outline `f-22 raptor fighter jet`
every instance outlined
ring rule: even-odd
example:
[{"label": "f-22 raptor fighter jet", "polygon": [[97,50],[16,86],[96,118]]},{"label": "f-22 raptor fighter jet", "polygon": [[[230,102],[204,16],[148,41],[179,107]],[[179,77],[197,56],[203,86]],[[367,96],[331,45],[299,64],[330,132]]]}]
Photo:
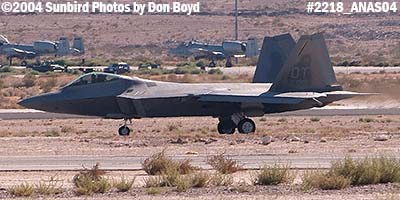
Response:
[{"label": "f-22 raptor fighter jet", "polygon": [[127,121],[138,118],[197,116],[211,116],[219,119],[218,130],[219,134],[233,134],[236,130],[245,135],[256,131],[256,125],[249,117],[262,116],[269,113],[278,113],[324,106],[338,100],[349,98],[362,94],[353,92],[343,91],[342,86],[336,85],[336,78],[331,63],[326,45],[322,34],[306,35],[301,37],[296,44],[289,34],[265,38],[253,83],[211,83],[185,84],[155,81],[101,73],[93,73],[84,75],[56,92],[49,93],[25,99],[18,103],[24,107],[51,112],[74,114],[116,119],[124,119],[125,123],[119,130],[119,134],[123,136],[129,135],[130,131],[127,125]]}]

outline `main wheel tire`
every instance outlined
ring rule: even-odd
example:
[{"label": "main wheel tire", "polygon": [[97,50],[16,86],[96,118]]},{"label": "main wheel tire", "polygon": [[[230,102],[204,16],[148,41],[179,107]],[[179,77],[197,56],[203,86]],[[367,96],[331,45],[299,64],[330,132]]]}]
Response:
[{"label": "main wheel tire", "polygon": [[226,68],[234,67],[233,66],[232,62],[228,62],[228,60],[225,65]]},{"label": "main wheel tire", "polygon": [[210,62],[209,65],[210,68],[216,67],[216,63],[214,62]]},{"label": "main wheel tire", "polygon": [[228,121],[220,121],[218,124],[218,132],[221,134],[232,134],[234,133],[236,128],[234,122],[230,120],[226,120]]},{"label": "main wheel tire", "polygon": [[247,134],[254,133],[256,129],[256,126],[253,120],[246,118],[242,120],[241,120],[238,125],[238,129],[239,133],[243,134]]},{"label": "main wheel tire", "polygon": [[27,61],[23,61],[19,64],[21,64],[21,66],[27,66]]},{"label": "main wheel tire", "polygon": [[129,136],[130,132],[130,131],[129,127],[125,126],[123,126],[119,128],[118,132],[120,136]]}]

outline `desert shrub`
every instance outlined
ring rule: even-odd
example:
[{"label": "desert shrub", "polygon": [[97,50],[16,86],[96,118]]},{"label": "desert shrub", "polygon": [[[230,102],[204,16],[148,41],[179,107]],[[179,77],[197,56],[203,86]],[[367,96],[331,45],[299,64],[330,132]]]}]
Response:
[{"label": "desert shrub", "polygon": [[313,122],[319,122],[320,120],[320,118],[312,117],[314,118],[310,118],[310,121]]},{"label": "desert shrub", "polygon": [[162,177],[158,176],[152,176],[154,177],[149,177],[144,179],[144,187],[147,188],[157,188],[162,187],[164,186],[160,186],[162,182]]},{"label": "desert shrub", "polygon": [[51,130],[49,131],[44,132],[44,135],[47,137],[58,137],[62,135],[56,130]]},{"label": "desert shrub", "polygon": [[27,183],[23,183],[19,185],[16,185],[12,187],[8,190],[10,193],[11,194],[18,197],[29,197],[33,195],[34,189],[33,185]]},{"label": "desert shrub", "polygon": [[200,187],[205,187],[210,179],[210,177],[208,173],[197,173],[189,175],[181,175],[177,169],[175,168],[167,168],[167,170],[162,174],[158,176],[149,177],[144,180],[145,186],[147,188],[173,187],[175,187],[178,192],[183,192],[190,188],[195,187],[199,188]]},{"label": "desert shrub", "polygon": [[278,119],[278,122],[285,122],[289,121],[285,118],[282,118]]},{"label": "desert shrub", "polygon": [[76,130],[72,127],[68,126],[62,126],[61,128],[61,132],[64,133],[72,132]]},{"label": "desert shrub", "polygon": [[207,163],[214,169],[219,172],[223,174],[229,174],[234,173],[242,169],[242,168],[238,163],[238,162],[232,159],[228,158],[225,157],[224,154],[218,154],[208,158]]},{"label": "desert shrub", "polygon": [[146,159],[142,164],[143,169],[147,174],[152,175],[159,175],[165,173],[168,168],[174,168],[181,174],[187,174],[195,170],[196,169],[195,167],[191,165],[191,161],[189,160],[185,160],[180,162],[176,161],[174,161],[170,158],[165,155],[165,150],[161,151],[163,152],[157,153],[155,154]]},{"label": "desert shrub", "polygon": [[314,171],[316,172],[307,172],[303,175],[302,180],[302,187],[304,190],[308,190],[314,188],[325,190],[338,190],[346,188],[350,184],[350,180],[345,177],[341,175],[337,175],[333,173],[318,171]]},{"label": "desert shrub", "polygon": [[197,67],[205,67],[206,65],[206,64],[203,60],[199,60],[196,64]]},{"label": "desert shrub", "polygon": [[152,187],[175,187],[181,179],[181,175],[176,167],[171,166],[167,166],[167,168],[163,170],[161,174],[158,176],[148,177],[150,178],[145,179],[145,187],[149,188]]},{"label": "desert shrub", "polygon": [[191,179],[189,177],[181,176],[180,176],[175,183],[177,193],[178,192],[184,192],[188,190],[192,186],[191,183]]},{"label": "desert shrub", "polygon": [[34,75],[30,74],[26,74],[26,76],[25,74],[22,80],[22,85],[20,86],[29,88],[35,86],[35,82],[36,78]]},{"label": "desert shrub", "polygon": [[0,73],[8,73],[13,71],[14,70],[10,67],[8,66],[6,67],[0,67]]},{"label": "desert shrub", "polygon": [[150,187],[146,189],[146,193],[150,195],[155,195],[160,194],[165,192],[165,189],[158,187]]},{"label": "desert shrub", "polygon": [[359,118],[359,122],[363,122],[367,123],[374,122],[374,119],[370,118]]},{"label": "desert shrub", "polygon": [[190,176],[190,183],[191,187],[198,188],[206,187],[208,184],[210,180],[210,174],[206,172],[197,172],[199,173],[195,173],[191,175]]},{"label": "desert shrub", "polygon": [[126,180],[123,176],[119,181],[114,182],[113,185],[117,190],[119,192],[125,192],[129,191],[132,187],[135,180],[135,179],[130,180]]},{"label": "desert shrub", "polygon": [[235,184],[234,189],[236,190],[240,193],[250,192],[249,191],[249,186],[250,186],[246,181],[242,180],[239,183]]},{"label": "desert shrub", "polygon": [[46,195],[44,196],[59,194],[63,192],[62,186],[57,184],[58,182],[56,179],[56,177],[50,177],[50,179],[45,181],[41,181],[37,184],[35,186],[35,192],[41,195]]},{"label": "desert shrub", "polygon": [[233,177],[230,175],[223,174],[217,173],[211,176],[209,181],[209,185],[218,186],[229,186],[233,184]]},{"label": "desert shrub", "polygon": [[164,172],[165,172],[168,167],[175,164],[172,160],[165,155],[165,150],[162,151],[162,152],[154,154],[150,157],[144,160],[144,161],[142,164],[142,166],[145,172],[150,175],[159,175]]},{"label": "desert shrub", "polygon": [[57,86],[57,82],[56,78],[53,77],[53,78],[48,79],[39,83],[40,87],[43,91],[44,92],[50,92],[53,88]]},{"label": "desert shrub", "polygon": [[382,183],[396,182],[400,182],[400,160],[393,158],[382,157],[376,158],[367,158],[360,160],[354,160],[348,157],[343,160],[340,160],[333,163],[331,168],[330,173],[348,178],[350,181],[351,185],[364,185]]},{"label": "desert shrub", "polygon": [[111,186],[110,181],[102,176],[105,174],[105,171],[99,169],[99,164],[94,165],[91,169],[85,169],[74,176],[73,181],[74,186],[75,188],[75,192],[80,195],[90,195],[94,193],[104,193],[110,190]]},{"label": "desert shrub", "polygon": [[208,74],[212,75],[213,74],[221,75],[224,73],[219,69],[210,69],[208,72]]},{"label": "desert shrub", "polygon": [[288,165],[283,165],[275,164],[271,166],[263,166],[259,172],[255,174],[253,182],[257,185],[277,185],[283,183],[290,183],[293,181],[294,177],[292,173],[290,171],[290,166]]},{"label": "desert shrub", "polygon": [[191,163],[191,160],[187,159],[184,160],[179,162],[178,163],[178,170],[180,174],[188,174],[193,172],[194,171],[199,169],[198,167],[194,167]]},{"label": "desert shrub", "polygon": [[178,68],[174,69],[174,73],[177,74],[200,74],[201,72],[201,70],[195,67],[191,67],[185,66],[183,67],[176,67]]}]

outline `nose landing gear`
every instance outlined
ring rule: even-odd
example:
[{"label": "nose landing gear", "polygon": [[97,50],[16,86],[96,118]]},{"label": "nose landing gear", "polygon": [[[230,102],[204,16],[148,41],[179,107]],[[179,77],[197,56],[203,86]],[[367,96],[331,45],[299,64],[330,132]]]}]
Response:
[{"label": "nose landing gear", "polygon": [[130,129],[127,125],[128,120],[131,125],[132,123],[131,119],[124,119],[124,125],[119,128],[118,132],[120,136],[129,136],[131,130]]}]

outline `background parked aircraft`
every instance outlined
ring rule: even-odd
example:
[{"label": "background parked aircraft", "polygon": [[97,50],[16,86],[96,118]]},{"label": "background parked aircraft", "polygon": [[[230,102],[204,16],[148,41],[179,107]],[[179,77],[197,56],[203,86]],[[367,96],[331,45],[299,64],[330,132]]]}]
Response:
[{"label": "background parked aircraft", "polygon": [[79,55],[84,54],[85,50],[84,46],[83,39],[79,37],[74,37],[72,48],[70,46],[68,38],[63,37],[58,41],[54,42],[48,41],[35,41],[31,44],[22,44],[12,43],[4,36],[0,35],[0,55],[5,55],[11,66],[12,64],[12,58],[17,58],[21,59],[21,66],[26,66],[27,64],[26,59],[30,59],[42,56],[43,55],[66,56],[69,55]]},{"label": "background parked aircraft", "polygon": [[237,58],[242,57],[253,57],[258,56],[258,51],[257,42],[255,38],[250,38],[247,42],[235,41],[225,41],[220,45],[216,45],[199,42],[195,41],[191,41],[187,43],[183,43],[179,45],[175,48],[171,48],[168,53],[173,56],[184,57],[193,57],[197,59],[205,58],[210,60],[209,67],[216,67],[215,60],[221,60],[226,59],[225,67],[231,67],[232,65],[231,58],[233,57]]}]

